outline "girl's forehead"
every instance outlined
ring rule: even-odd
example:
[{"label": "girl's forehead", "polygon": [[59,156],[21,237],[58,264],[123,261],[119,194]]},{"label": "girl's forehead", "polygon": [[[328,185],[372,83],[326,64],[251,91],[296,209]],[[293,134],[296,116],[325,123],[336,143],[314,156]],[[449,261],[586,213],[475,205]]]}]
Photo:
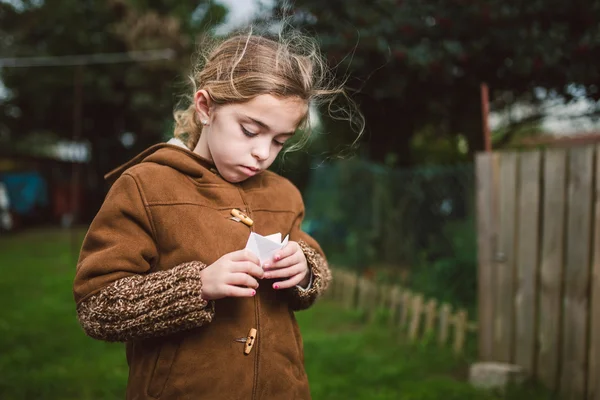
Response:
[{"label": "girl's forehead", "polygon": [[265,129],[282,133],[286,133],[293,132],[305,116],[308,111],[308,105],[306,101],[296,97],[279,97],[268,94],[264,94],[255,97],[247,102],[234,104],[227,106],[231,112],[242,118],[246,118],[250,122],[255,123]]}]

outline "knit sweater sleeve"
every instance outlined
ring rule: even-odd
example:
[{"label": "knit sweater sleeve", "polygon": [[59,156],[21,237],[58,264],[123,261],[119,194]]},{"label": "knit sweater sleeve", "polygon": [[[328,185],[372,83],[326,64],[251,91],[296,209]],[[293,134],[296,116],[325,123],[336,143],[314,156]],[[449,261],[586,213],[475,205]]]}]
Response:
[{"label": "knit sweater sleeve", "polygon": [[73,288],[77,314],[81,326],[89,336],[106,341],[125,341],[165,335],[200,326],[211,321],[215,306],[202,298],[202,284],[200,273],[205,265],[198,261],[190,261],[163,270],[156,269],[160,255],[157,248],[156,236],[150,214],[147,209],[144,194],[134,176],[125,173],[113,184],[104,202],[89,228],[83,242],[76,270]]},{"label": "knit sweater sleeve", "polygon": [[290,289],[289,300],[290,308],[296,311],[307,309],[326,291],[332,278],[328,264],[324,256],[317,250],[309,245],[303,240],[299,240],[298,242],[306,258],[312,277],[312,281],[310,286],[307,290],[297,286]]},{"label": "knit sweater sleeve", "polygon": [[166,271],[157,272],[142,276],[137,275],[121,278],[80,303],[76,309],[80,323],[86,333],[93,338],[109,341],[125,341],[166,335],[180,331],[195,328],[210,322],[214,314],[214,302],[202,299],[202,283],[199,272],[207,266],[199,262],[188,262]]}]

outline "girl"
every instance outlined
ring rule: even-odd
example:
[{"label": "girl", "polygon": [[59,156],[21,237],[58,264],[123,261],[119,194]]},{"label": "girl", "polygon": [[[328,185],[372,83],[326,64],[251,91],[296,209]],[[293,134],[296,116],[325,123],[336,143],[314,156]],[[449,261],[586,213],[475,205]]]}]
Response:
[{"label": "girl", "polygon": [[[293,311],[309,308],[327,287],[331,275],[320,246],[300,228],[305,213],[300,193],[289,181],[267,170],[287,141],[301,129],[308,132],[310,104],[345,92],[325,85],[325,71],[316,45],[301,36],[275,40],[253,34],[230,37],[214,48],[194,74],[193,102],[187,110],[175,113],[175,138],[164,144],[155,145],[106,176],[113,185],[85,237],[77,267],[74,290],[79,321],[87,334],[96,339],[125,342],[129,371],[127,399],[310,399],[309,387],[303,364],[303,344]],[[244,249],[251,231],[265,236],[276,233],[289,234],[289,243],[262,265],[257,256]]]}]

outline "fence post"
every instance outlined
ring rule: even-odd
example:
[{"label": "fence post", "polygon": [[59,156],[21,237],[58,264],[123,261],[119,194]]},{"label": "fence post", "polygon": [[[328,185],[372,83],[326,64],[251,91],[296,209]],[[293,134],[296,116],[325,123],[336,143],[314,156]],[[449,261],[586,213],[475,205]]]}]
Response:
[{"label": "fence post", "polygon": [[460,310],[455,317],[455,321],[454,328],[455,326],[454,347],[454,351],[458,354],[462,352],[464,347],[467,325],[467,314],[465,310]]},{"label": "fence post", "polygon": [[515,300],[515,337],[519,339],[515,341],[514,352],[515,363],[519,365],[530,373],[534,373],[536,354],[536,315],[538,263],[539,259],[539,226],[541,154],[539,151],[528,151],[520,155],[518,174],[519,179],[517,223],[517,239],[515,253],[517,282]]},{"label": "fence post", "polygon": [[538,306],[538,338],[539,348],[537,358],[537,378],[551,390],[557,390],[559,379],[560,329],[562,317],[562,290],[564,258],[564,245],[565,223],[567,154],[565,149],[545,149],[543,160],[543,183],[542,225],[540,272],[540,292]]},{"label": "fence post", "polygon": [[348,274],[346,278],[346,291],[345,305],[347,309],[354,309],[356,304],[355,300],[356,296],[357,286],[358,280],[358,276],[354,274]]},{"label": "fence post", "polygon": [[587,376],[587,362],[588,352],[587,343],[589,326],[588,321],[590,270],[590,262],[592,239],[591,234],[593,183],[593,164],[594,158],[593,147],[588,146],[569,149],[567,239],[565,273],[567,277],[565,281],[563,329],[562,358],[562,374],[560,384],[560,392],[569,398],[583,398],[587,392],[586,382]]},{"label": "fence post", "polygon": [[412,298],[413,298],[411,291],[405,290],[402,296],[402,305],[400,319],[400,324],[399,324],[401,329],[405,329],[408,323],[408,318],[412,302]]},{"label": "fence post", "polygon": [[448,337],[449,326],[451,313],[451,308],[449,304],[445,303],[441,306],[440,315],[440,319],[439,317],[440,322],[439,341],[438,339],[440,345],[444,345],[447,343]]},{"label": "fence post", "polygon": [[423,295],[416,295],[413,300],[412,307],[412,316],[410,328],[409,333],[409,337],[412,342],[418,337],[421,320],[423,304]]},{"label": "fence post", "polygon": [[493,356],[494,344],[493,330],[494,306],[494,293],[493,289],[494,279],[493,267],[496,235],[495,216],[496,187],[495,182],[495,164],[496,158],[494,154],[486,153],[479,153],[476,157],[476,181],[478,249],[478,279],[479,315],[478,319],[479,325],[479,359],[484,360],[491,360]]},{"label": "fence post", "polygon": [[429,333],[433,332],[434,328],[435,319],[437,315],[437,302],[435,299],[431,299],[427,304],[426,309],[425,330],[426,334],[431,334]]},{"label": "fence post", "polygon": [[400,294],[400,288],[395,284],[390,291],[389,314],[389,321],[388,321],[391,326],[395,325],[398,312],[399,300]]},{"label": "fence post", "polygon": [[600,238],[600,145],[596,145],[596,149],[595,182],[596,192],[594,208],[593,237],[596,244],[593,248],[592,269],[591,299],[590,310],[590,347],[589,351],[588,384],[588,400],[596,400],[600,399],[600,385],[597,378],[600,371],[600,269]]}]

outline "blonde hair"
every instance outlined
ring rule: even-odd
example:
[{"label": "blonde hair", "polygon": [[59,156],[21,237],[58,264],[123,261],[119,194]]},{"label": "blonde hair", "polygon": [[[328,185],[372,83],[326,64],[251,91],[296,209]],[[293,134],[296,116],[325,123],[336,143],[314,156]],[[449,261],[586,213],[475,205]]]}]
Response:
[{"label": "blonde hair", "polygon": [[[257,35],[250,29],[244,34],[237,33],[211,46],[203,46],[203,51],[190,76],[192,84],[192,96],[187,95],[187,101],[191,103],[187,108],[174,111],[175,124],[174,136],[182,141],[189,149],[194,149],[202,133],[202,125],[199,120],[192,99],[195,92],[200,89],[206,90],[215,106],[233,103],[242,103],[262,94],[268,94],[280,97],[296,97],[306,101],[309,106],[309,111],[298,128],[304,133],[300,139],[285,151],[299,150],[308,140],[312,129],[309,115],[311,106],[317,108],[325,104],[329,115],[336,119],[349,120],[352,129],[358,133],[354,144],[364,129],[364,120],[355,104],[347,94],[342,84],[334,86],[332,76],[320,52],[318,44],[312,39],[296,31],[281,32],[275,37],[271,38],[266,35]],[[340,99],[346,102],[347,107],[339,106]]]}]

